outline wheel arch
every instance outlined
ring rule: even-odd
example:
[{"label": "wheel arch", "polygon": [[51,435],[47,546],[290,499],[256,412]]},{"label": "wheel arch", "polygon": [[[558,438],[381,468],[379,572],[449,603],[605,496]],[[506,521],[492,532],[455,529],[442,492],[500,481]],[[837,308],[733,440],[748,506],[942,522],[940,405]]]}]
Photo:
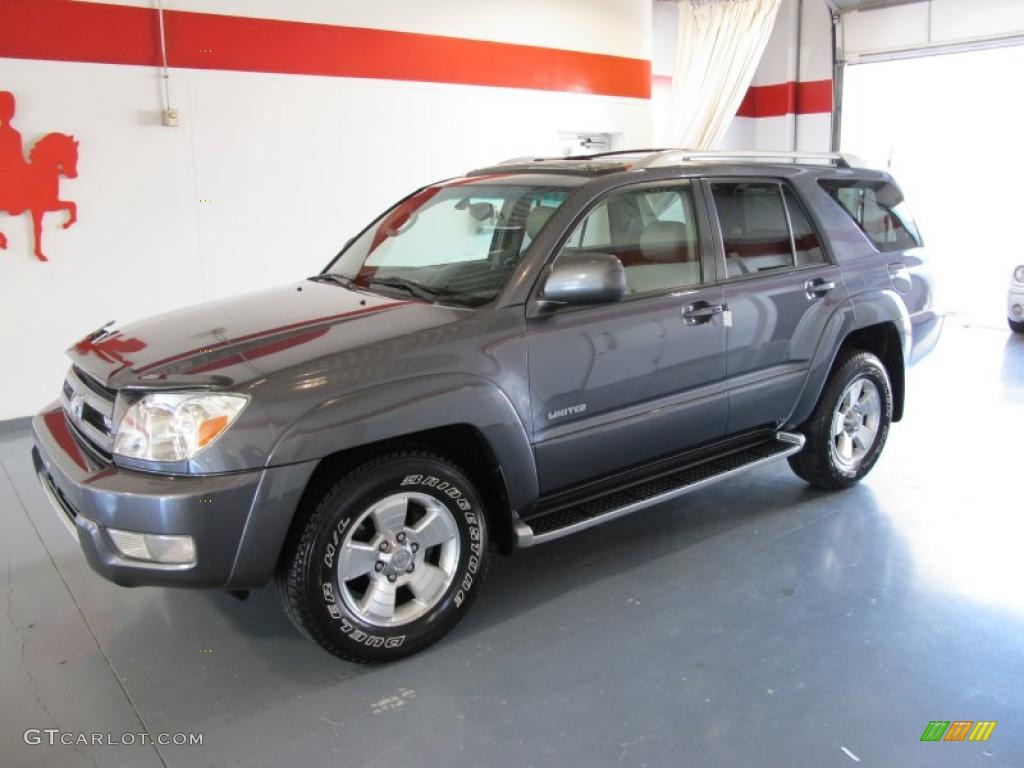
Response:
[{"label": "wheel arch", "polygon": [[462,375],[454,377],[428,376],[362,392],[324,403],[295,422],[276,444],[271,457],[272,463],[283,464],[314,460],[318,462],[307,484],[288,532],[301,528],[303,513],[311,507],[310,500],[325,491],[330,482],[367,459],[399,447],[421,448],[442,454],[465,470],[481,494],[493,542],[503,554],[512,550],[515,512],[533,502],[539,493],[536,469],[527,432],[508,397],[490,382]]},{"label": "wheel arch", "polygon": [[811,363],[803,389],[787,425],[797,427],[809,418],[826,384],[828,377],[841,350],[848,348],[862,349],[878,356],[886,368],[893,390],[893,421],[899,421],[903,417],[905,398],[905,372],[911,347],[911,323],[909,314],[901,298],[893,290],[878,290],[850,297],[839,305],[830,317]]},{"label": "wheel arch", "polygon": [[875,354],[885,366],[892,387],[893,405],[893,422],[899,422],[903,417],[905,393],[905,367],[903,353],[903,345],[896,324],[890,321],[884,321],[873,325],[862,327],[850,332],[844,339],[840,348],[854,348]]}]

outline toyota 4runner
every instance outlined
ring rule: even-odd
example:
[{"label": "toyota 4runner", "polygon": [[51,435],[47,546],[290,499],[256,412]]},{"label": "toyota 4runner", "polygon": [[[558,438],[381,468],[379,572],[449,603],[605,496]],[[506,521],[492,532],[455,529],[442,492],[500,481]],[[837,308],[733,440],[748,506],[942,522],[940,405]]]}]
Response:
[{"label": "toyota 4runner", "polygon": [[784,457],[798,476],[818,488],[843,489],[864,478],[879,458],[891,424],[904,414],[906,366],[934,347],[941,325],[923,266],[922,241],[898,188],[886,173],[861,169],[846,157],[652,150],[584,157],[512,161],[422,188],[396,204],[350,241],[322,273],[294,284],[92,332],[69,350],[72,361],[60,399],[35,417],[33,458],[42,485],[97,573],[119,584],[220,588],[240,594],[274,579],[286,613],[301,631],[337,657],[382,662],[421,650],[451,630],[479,593],[490,554],[534,546],[643,509]]}]

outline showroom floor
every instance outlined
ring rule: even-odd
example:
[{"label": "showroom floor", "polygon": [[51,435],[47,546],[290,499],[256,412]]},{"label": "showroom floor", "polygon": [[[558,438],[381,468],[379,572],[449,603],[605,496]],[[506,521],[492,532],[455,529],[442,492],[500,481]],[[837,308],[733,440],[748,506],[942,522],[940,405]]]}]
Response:
[{"label": "showroom floor", "polygon": [[[835,765],[912,766],[1020,765],[1024,750],[1024,621],[1020,441],[1024,418],[1024,339],[999,330],[949,327],[935,355],[911,371],[907,419],[894,427],[882,461],[862,486],[838,495],[811,492],[781,463],[674,503],[507,559],[495,559],[485,591],[465,621],[433,650],[387,667],[359,667],[329,657],[293,630],[266,589],[243,604],[223,594],[115,587],[91,573],[35,483],[25,432],[0,436],[0,712],[0,764],[14,766],[410,765],[523,766]],[[202,732],[203,746],[27,746],[22,735],[29,728],[91,733]],[[930,720],[998,720],[988,743],[920,743]]]}]

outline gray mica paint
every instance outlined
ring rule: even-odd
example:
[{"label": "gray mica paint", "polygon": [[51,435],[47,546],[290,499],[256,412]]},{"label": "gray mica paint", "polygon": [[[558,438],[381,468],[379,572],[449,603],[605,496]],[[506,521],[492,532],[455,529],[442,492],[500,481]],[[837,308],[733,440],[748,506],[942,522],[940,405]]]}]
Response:
[{"label": "gray mica paint", "polygon": [[[696,165],[636,171],[609,164],[602,175],[568,175],[555,168],[545,177],[541,163],[486,169],[526,183],[561,183],[574,189],[532,242],[512,277],[492,304],[472,310],[306,282],[179,311],[123,326],[118,333],[142,344],[126,363],[71,349],[72,360],[109,385],[134,391],[185,386],[185,382],[249,394],[252,402],[224,437],[185,466],[147,468],[188,475],[182,481],[212,488],[239,474],[254,476],[247,503],[230,505],[231,542],[211,535],[222,561],[234,564],[233,580],[267,575],[312,465],[330,453],[435,427],[459,424],[473,426],[490,444],[505,482],[511,517],[532,507],[542,493],[755,426],[798,425],[813,408],[839,344],[850,330],[877,323],[893,323],[899,332],[906,361],[920,356],[934,344],[940,319],[929,307],[930,290],[921,250],[881,254],[817,183],[820,178],[890,179],[880,172],[786,165]],[[563,238],[598,199],[626,185],[688,183],[694,190],[706,287],[601,305],[553,310],[540,299],[539,289]],[[797,190],[823,239],[830,264],[744,279],[728,279],[721,239],[703,178],[781,179]],[[734,327],[727,332],[720,317],[704,325],[684,326],[681,310],[697,299],[734,306]],[[142,521],[154,500],[121,493],[105,521]],[[801,295],[804,281],[818,277],[836,281],[834,292],[815,302]],[[192,497],[179,498],[179,506],[152,525],[193,519]],[[895,291],[888,269],[893,262],[905,264],[912,284]],[[273,494],[255,495],[260,472],[278,476]],[[106,483],[133,483],[141,473],[117,467]],[[76,485],[68,491],[83,498],[91,491]],[[246,548],[238,549],[243,526]]]}]

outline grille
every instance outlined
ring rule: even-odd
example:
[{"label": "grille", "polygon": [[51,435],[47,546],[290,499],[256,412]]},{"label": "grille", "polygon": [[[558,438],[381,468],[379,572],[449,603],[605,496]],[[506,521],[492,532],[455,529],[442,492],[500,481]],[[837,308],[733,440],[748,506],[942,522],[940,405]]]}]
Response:
[{"label": "grille", "polygon": [[62,390],[62,405],[69,421],[79,434],[96,450],[106,457],[110,457],[113,446],[113,415],[116,391],[107,387],[77,366],[73,366],[67,375]]},{"label": "grille", "polygon": [[111,402],[115,401],[117,391],[106,386],[89,374],[77,366],[73,366],[72,371],[84,385],[96,394]]},{"label": "grille", "polygon": [[47,471],[42,474],[44,482],[49,490],[57,500],[65,514],[73,521],[78,518],[78,511],[70,502],[54,481],[52,477]]}]

